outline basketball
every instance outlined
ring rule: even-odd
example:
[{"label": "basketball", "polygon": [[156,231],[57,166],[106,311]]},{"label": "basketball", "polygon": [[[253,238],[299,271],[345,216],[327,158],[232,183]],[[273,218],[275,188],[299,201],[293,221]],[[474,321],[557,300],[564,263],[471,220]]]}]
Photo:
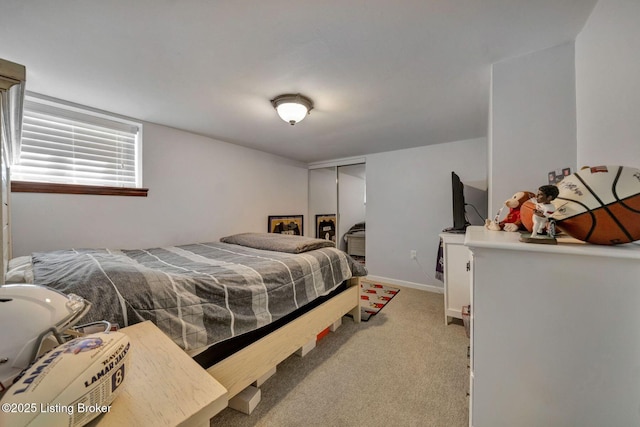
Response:
[{"label": "basketball", "polygon": [[[557,227],[576,239],[599,245],[615,245],[640,240],[640,169],[623,166],[597,166],[583,169],[566,177],[557,184],[560,192],[557,198],[552,202],[557,209],[552,216],[556,221]],[[529,215],[529,226],[526,225],[523,212],[523,222],[528,230],[532,222]]]}]

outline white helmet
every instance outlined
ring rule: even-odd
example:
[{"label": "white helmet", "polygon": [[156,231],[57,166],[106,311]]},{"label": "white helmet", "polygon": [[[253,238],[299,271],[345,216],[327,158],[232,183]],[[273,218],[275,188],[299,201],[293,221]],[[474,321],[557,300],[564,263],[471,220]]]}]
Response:
[{"label": "white helmet", "polygon": [[1,286],[0,291],[0,395],[12,385],[14,379],[37,358],[43,341],[48,336],[53,335],[61,345],[62,341],[61,333],[68,328],[76,324],[79,319],[84,316],[91,306],[89,302],[78,296],[73,294],[66,295],[48,287],[36,285],[18,284]]}]

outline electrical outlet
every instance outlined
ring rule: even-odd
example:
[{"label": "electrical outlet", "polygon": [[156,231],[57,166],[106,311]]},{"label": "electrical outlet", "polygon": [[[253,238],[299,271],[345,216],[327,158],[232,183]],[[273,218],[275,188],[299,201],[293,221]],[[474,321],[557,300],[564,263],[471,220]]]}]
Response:
[{"label": "electrical outlet", "polygon": [[413,260],[417,259],[417,251],[415,250],[411,250],[410,253],[410,259],[415,259]]}]

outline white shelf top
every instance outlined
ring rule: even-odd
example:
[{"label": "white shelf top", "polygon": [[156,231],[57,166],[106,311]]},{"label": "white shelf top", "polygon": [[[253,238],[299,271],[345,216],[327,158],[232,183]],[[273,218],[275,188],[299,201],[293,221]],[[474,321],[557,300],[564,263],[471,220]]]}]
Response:
[{"label": "white shelf top", "polygon": [[610,246],[586,243],[570,237],[561,237],[557,239],[558,245],[545,244],[525,243],[519,241],[520,233],[516,232],[494,231],[488,230],[483,226],[472,226],[467,228],[465,236],[464,244],[472,249],[475,248],[486,248],[516,250],[534,252],[539,252],[593,256],[600,256],[635,259],[640,259],[640,242],[635,242],[626,244]]},{"label": "white shelf top", "polygon": [[465,238],[465,233],[452,233],[444,232],[438,235],[440,236],[438,237],[442,238],[445,243],[453,243],[464,244]]}]

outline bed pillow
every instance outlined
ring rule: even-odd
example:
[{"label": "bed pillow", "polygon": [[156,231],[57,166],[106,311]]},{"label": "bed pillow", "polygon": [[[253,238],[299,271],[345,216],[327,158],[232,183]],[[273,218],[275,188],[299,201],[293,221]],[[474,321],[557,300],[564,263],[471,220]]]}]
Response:
[{"label": "bed pillow", "polygon": [[5,283],[9,284],[20,283],[33,283],[33,270],[31,260],[31,256],[22,256],[9,260],[7,272],[5,276]]},{"label": "bed pillow", "polygon": [[267,250],[290,253],[301,253],[327,247],[335,247],[334,243],[328,240],[319,239],[293,235],[289,235],[273,233],[242,233],[221,238],[220,242],[239,245],[258,249]]}]

